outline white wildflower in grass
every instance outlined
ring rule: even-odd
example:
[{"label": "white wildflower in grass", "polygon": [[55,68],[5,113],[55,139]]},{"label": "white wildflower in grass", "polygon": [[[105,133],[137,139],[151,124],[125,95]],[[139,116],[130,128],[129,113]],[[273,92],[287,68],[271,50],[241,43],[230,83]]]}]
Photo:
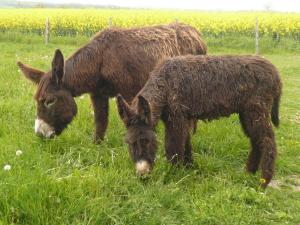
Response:
[{"label": "white wildflower in grass", "polygon": [[17,150],[16,152],[16,156],[19,156],[23,154],[22,150]]},{"label": "white wildflower in grass", "polygon": [[4,170],[7,171],[11,170],[11,165],[7,164],[4,166]]}]

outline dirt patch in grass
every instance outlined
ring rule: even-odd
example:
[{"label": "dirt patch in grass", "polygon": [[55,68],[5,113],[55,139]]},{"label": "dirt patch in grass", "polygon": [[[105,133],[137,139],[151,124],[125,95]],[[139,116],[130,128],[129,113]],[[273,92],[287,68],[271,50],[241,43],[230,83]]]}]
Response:
[{"label": "dirt patch in grass", "polygon": [[300,192],[300,175],[292,175],[290,176],[281,178],[276,180],[277,179],[272,180],[269,185],[269,187],[271,187],[275,189],[280,190],[285,187],[289,188],[290,189],[294,192]]},{"label": "dirt patch in grass", "polygon": [[298,113],[296,113],[294,120],[295,123],[300,124],[300,114]]}]

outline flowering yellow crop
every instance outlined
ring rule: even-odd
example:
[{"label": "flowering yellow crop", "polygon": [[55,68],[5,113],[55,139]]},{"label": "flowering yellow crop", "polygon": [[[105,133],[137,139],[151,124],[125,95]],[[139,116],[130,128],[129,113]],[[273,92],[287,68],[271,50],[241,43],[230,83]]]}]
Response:
[{"label": "flowering yellow crop", "polygon": [[74,34],[80,34],[91,35],[107,27],[109,23],[109,18],[112,18],[112,25],[122,27],[133,27],[158,24],[167,24],[176,20],[193,25],[205,35],[221,36],[227,34],[253,35],[255,27],[255,18],[258,17],[259,21],[259,30],[261,35],[274,36],[288,36],[300,39],[300,14],[292,13],[287,13],[237,12],[233,13],[227,12],[208,12],[186,11],[148,10],[118,9],[0,9],[0,31],[4,31],[8,30],[42,34],[44,31],[46,17],[50,18],[51,32],[57,35]]}]

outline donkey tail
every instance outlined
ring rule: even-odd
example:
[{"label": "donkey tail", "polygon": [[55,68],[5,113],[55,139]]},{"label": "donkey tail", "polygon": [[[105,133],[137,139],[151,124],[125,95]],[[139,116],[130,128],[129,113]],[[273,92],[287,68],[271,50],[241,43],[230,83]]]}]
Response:
[{"label": "donkey tail", "polygon": [[279,126],[279,107],[280,99],[280,95],[276,97],[275,96],[273,103],[271,111],[271,119],[274,125],[277,127]]}]

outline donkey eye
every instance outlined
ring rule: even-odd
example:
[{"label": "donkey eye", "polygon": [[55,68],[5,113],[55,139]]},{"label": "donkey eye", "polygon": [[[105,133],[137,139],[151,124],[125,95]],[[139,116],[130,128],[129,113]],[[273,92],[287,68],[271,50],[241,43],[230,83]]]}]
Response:
[{"label": "donkey eye", "polygon": [[53,98],[46,99],[46,102],[45,100],[44,104],[46,108],[50,108],[52,106],[57,102],[57,98],[55,97],[51,97]]}]

